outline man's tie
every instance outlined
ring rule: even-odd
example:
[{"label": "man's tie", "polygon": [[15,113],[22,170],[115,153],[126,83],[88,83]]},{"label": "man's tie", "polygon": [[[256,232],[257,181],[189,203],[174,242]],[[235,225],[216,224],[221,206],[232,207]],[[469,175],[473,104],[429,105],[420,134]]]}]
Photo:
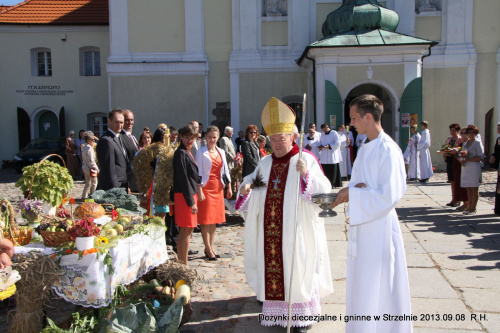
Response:
[{"label": "man's tie", "polygon": [[119,145],[120,146],[126,160],[128,160],[127,154],[122,141],[120,135],[115,136],[117,137]]},{"label": "man's tie", "polygon": [[139,149],[138,143],[135,137],[133,135],[132,136],[130,132],[126,132],[128,136],[134,144],[137,150],[138,149]]}]

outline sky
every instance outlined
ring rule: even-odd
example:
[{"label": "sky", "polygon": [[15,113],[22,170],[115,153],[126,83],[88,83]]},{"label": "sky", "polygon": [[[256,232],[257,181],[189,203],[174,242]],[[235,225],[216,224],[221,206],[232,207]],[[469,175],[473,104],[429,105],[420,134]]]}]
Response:
[{"label": "sky", "polygon": [[22,2],[22,0],[0,0],[0,5],[4,5],[9,6],[14,5],[18,3]]}]

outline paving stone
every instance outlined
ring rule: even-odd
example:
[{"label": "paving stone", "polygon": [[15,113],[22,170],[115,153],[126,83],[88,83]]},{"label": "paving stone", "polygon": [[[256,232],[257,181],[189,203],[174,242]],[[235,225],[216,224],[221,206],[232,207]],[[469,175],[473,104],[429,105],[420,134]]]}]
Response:
[{"label": "paving stone", "polygon": [[496,290],[490,288],[486,289],[468,288],[462,288],[462,292],[465,303],[469,306],[476,312],[495,312],[500,313],[500,291],[497,286]]},{"label": "paving stone", "polygon": [[408,268],[408,274],[411,288],[410,289],[411,298],[424,298],[428,299],[437,298],[445,299],[449,298],[454,299],[458,299],[458,295],[450,286],[446,280],[442,277],[437,269],[427,268]]}]

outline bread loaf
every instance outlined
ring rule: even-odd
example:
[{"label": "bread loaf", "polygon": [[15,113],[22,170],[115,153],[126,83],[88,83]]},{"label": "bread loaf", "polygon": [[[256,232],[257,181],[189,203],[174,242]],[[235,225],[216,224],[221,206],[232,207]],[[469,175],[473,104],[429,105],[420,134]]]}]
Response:
[{"label": "bread loaf", "polygon": [[77,219],[83,219],[84,217],[97,219],[105,215],[105,211],[103,207],[101,205],[94,202],[84,202],[77,207],[74,212],[74,217]]}]

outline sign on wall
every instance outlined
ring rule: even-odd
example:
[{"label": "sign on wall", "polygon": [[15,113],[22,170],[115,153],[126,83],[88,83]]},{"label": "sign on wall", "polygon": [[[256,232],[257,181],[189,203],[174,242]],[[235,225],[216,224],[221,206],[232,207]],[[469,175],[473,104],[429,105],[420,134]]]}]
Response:
[{"label": "sign on wall", "polygon": [[67,94],[71,94],[75,91],[71,90],[62,89],[61,86],[53,85],[28,85],[26,89],[15,90],[17,94],[22,94],[26,96],[63,96]]}]

